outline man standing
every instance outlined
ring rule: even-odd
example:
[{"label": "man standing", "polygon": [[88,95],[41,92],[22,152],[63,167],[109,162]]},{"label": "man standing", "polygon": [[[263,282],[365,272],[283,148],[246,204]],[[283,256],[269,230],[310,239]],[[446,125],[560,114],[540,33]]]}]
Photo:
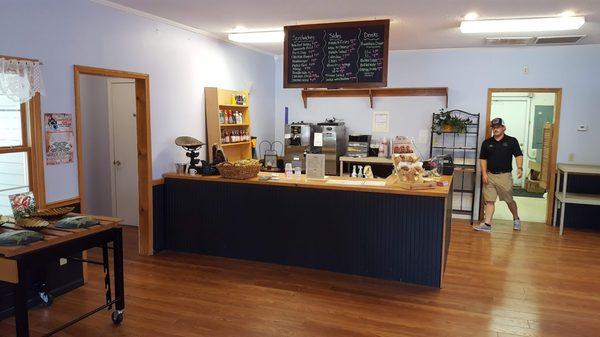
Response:
[{"label": "man standing", "polygon": [[493,136],[483,141],[480,154],[480,163],[482,171],[483,191],[483,196],[485,203],[485,222],[473,228],[478,231],[490,232],[492,225],[492,219],[495,209],[495,202],[497,197],[502,201],[506,202],[513,216],[513,230],[521,230],[521,223],[518,214],[517,205],[512,196],[513,183],[512,176],[512,157],[514,156],[516,160],[518,178],[522,177],[523,154],[516,138],[506,135],[504,121],[500,118],[494,118],[491,122]]}]

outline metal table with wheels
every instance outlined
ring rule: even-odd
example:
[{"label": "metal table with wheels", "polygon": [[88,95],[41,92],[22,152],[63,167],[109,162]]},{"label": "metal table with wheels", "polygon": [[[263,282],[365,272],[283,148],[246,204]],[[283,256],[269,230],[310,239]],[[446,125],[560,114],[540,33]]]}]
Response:
[{"label": "metal table with wheels", "polygon": [[[43,335],[50,336],[104,309],[111,310],[114,304],[115,309],[111,315],[114,325],[122,322],[125,305],[124,298],[123,255],[122,230],[118,225],[121,220],[116,218],[93,216],[101,224],[84,229],[61,229],[50,226],[41,231],[45,236],[43,241],[39,241],[25,246],[14,246],[0,247],[0,280],[15,285],[15,321],[17,337],[29,337],[27,294],[30,286],[28,274],[41,268],[49,262],[64,258],[82,262],[104,265],[105,279],[106,300],[103,305]],[[78,258],[73,256],[84,251],[96,247],[102,248],[103,261],[94,261]],[[113,249],[114,293],[114,299],[112,295],[109,268],[109,249]],[[39,294],[43,302],[47,305],[51,304],[52,297],[42,289]],[[3,230],[9,230],[20,229],[16,227],[8,228],[3,227]],[[112,241],[112,247],[108,246]]]}]

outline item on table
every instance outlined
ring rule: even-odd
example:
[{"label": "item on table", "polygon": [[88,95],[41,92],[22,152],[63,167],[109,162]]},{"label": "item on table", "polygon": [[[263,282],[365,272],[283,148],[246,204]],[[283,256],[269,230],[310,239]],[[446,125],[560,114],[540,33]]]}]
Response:
[{"label": "item on table", "polygon": [[25,245],[42,240],[44,239],[44,235],[38,232],[33,231],[29,230],[11,230],[0,233],[0,246],[18,246]]},{"label": "item on table", "polygon": [[418,161],[419,157],[417,155],[410,153],[411,154],[404,153],[406,154],[394,154],[393,158],[395,166],[395,173],[398,177],[401,182],[423,182],[423,175],[424,171],[423,167],[423,163]]},{"label": "item on table", "polygon": [[414,151],[414,147],[411,140],[407,137],[403,136],[398,136],[393,140],[392,147],[392,151],[394,154],[403,153],[413,153]]},{"label": "item on table", "polygon": [[32,192],[27,192],[23,193],[15,194],[9,196],[10,203],[15,219],[18,219],[31,216],[31,215],[35,210],[35,200],[34,196]]},{"label": "item on table", "polygon": [[371,166],[370,165],[366,165],[364,168],[364,177],[369,179],[373,179],[374,177]]},{"label": "item on table", "polygon": [[176,173],[180,174],[184,174],[186,172],[187,164],[188,163],[177,163],[175,164],[176,168]]},{"label": "item on table", "polygon": [[388,158],[389,156],[389,141],[387,138],[383,138],[380,143],[378,153],[378,157],[384,158]]},{"label": "item on table", "polygon": [[26,218],[22,218],[16,219],[16,224],[20,227],[24,229],[31,230],[40,230],[48,226],[50,222],[40,218],[28,217]]},{"label": "item on table", "polygon": [[188,165],[188,174],[192,169],[197,172],[201,169],[198,165],[201,160],[196,158],[200,156],[199,149],[201,147],[205,144],[204,143],[192,137],[188,136],[180,136],[175,139],[175,144],[182,147],[187,151],[186,156],[190,158],[190,162]]},{"label": "item on table", "polygon": [[232,162],[224,162],[217,165],[217,168],[222,177],[226,178],[239,179],[246,179],[251,178],[257,176],[261,165],[259,160],[253,159],[245,159]]},{"label": "item on table", "polygon": [[65,206],[67,207],[62,207],[40,210],[38,210],[31,214],[31,217],[41,218],[47,220],[54,220],[59,219],[70,213],[74,210],[74,207],[70,206]]},{"label": "item on table", "polygon": [[99,224],[98,220],[95,220],[88,216],[71,216],[73,217],[68,217],[60,220],[53,225],[53,227],[65,229],[70,229],[87,228]]}]

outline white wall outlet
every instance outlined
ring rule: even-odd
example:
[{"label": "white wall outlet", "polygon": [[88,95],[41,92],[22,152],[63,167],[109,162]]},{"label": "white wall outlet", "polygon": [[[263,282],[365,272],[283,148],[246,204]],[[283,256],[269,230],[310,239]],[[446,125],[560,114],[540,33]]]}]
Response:
[{"label": "white wall outlet", "polygon": [[568,156],[568,161],[572,162],[573,160],[574,162],[574,155],[573,153],[569,153]]},{"label": "white wall outlet", "polygon": [[66,264],[67,264],[68,260],[65,258],[60,258],[59,261],[59,265],[62,266]]},{"label": "white wall outlet", "polygon": [[588,129],[587,125],[583,124],[581,124],[577,126],[577,131],[587,131]]}]

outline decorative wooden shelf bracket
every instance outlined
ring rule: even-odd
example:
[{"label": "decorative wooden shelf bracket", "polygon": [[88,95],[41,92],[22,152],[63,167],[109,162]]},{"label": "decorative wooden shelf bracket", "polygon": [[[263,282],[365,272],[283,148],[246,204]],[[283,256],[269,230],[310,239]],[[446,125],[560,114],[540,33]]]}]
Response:
[{"label": "decorative wooden shelf bracket", "polygon": [[422,87],[420,88],[376,88],[354,89],[303,89],[301,93],[305,110],[307,107],[308,98],[313,97],[369,97],[370,106],[372,109],[374,105],[373,100],[374,97],[385,97],[434,96],[445,97],[445,107],[448,107],[448,87]]}]

